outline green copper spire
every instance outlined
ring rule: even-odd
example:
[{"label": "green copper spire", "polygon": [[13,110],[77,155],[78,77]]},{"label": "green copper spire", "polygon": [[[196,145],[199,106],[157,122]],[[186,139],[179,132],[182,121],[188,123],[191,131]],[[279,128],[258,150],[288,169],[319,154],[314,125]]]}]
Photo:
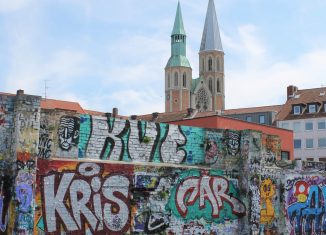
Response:
[{"label": "green copper spire", "polygon": [[174,24],[173,30],[171,35],[178,35],[176,34],[182,35],[186,35],[184,28],[182,16],[180,4],[180,2],[178,2],[177,10]]},{"label": "green copper spire", "polygon": [[186,36],[183,23],[181,11],[180,2],[178,2],[178,5],[175,20],[173,29],[171,37],[171,56],[166,66],[167,67],[191,67],[189,62],[187,58],[186,57]]}]

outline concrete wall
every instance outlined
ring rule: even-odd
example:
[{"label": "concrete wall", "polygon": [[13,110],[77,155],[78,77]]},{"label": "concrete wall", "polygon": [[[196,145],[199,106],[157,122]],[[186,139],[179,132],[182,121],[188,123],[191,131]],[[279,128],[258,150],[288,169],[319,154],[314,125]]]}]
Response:
[{"label": "concrete wall", "polygon": [[91,116],[56,110],[39,110],[40,97],[19,95],[11,98],[3,98],[2,102],[6,105],[4,118],[9,124],[1,130],[10,141],[11,150],[1,149],[2,158],[0,162],[1,183],[0,200],[0,234],[322,234],[326,232],[325,207],[326,192],[325,165],[321,163],[284,162],[276,160],[280,157],[281,144],[278,137],[251,130],[238,131],[234,130],[209,129]]}]

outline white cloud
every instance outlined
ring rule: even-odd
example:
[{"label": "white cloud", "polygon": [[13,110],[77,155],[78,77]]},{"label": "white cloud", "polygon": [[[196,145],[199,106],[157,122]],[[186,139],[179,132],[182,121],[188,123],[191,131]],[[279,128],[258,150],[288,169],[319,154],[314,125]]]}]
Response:
[{"label": "white cloud", "polygon": [[326,66],[323,65],[326,60],[326,49],[317,49],[300,55],[295,59],[291,61],[276,61],[269,57],[268,46],[264,45],[261,41],[254,26],[239,27],[239,40],[235,41],[229,38],[225,42],[235,55],[246,62],[244,67],[234,67],[231,69],[226,68],[226,108],[249,107],[255,106],[281,104],[285,102],[286,96],[286,87],[289,85],[297,85],[300,89],[304,89],[318,87],[325,82]]},{"label": "white cloud", "polygon": [[24,8],[33,1],[31,0],[0,0],[0,12],[11,12],[23,9]]}]

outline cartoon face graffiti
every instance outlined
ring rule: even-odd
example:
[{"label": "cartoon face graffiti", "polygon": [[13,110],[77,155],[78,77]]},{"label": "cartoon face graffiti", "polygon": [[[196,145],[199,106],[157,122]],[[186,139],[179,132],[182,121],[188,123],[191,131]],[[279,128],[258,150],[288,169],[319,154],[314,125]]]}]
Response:
[{"label": "cartoon face graffiti", "polygon": [[225,134],[226,145],[228,154],[234,156],[239,152],[240,142],[240,137],[239,133],[230,131],[227,131]]},{"label": "cartoon face graffiti", "polygon": [[80,125],[78,117],[64,116],[62,117],[61,117],[59,126],[58,131],[59,141],[59,145],[61,149],[67,151],[74,145],[78,144],[79,136],[79,127]]},{"label": "cartoon face graffiti", "polygon": [[262,182],[260,190],[261,198],[270,198],[275,195],[275,187],[271,179],[266,179]]},{"label": "cartoon face graffiti", "polygon": [[218,153],[218,147],[216,142],[212,140],[209,140],[206,147],[205,162],[209,164],[210,163],[215,163],[217,161]]}]

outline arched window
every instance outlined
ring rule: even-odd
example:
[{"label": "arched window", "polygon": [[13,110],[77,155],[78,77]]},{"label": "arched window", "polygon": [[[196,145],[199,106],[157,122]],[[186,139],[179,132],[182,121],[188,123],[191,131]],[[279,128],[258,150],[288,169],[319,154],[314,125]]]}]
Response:
[{"label": "arched window", "polygon": [[174,86],[177,87],[178,85],[178,74],[179,73],[175,72],[174,77]]},{"label": "arched window", "polygon": [[183,87],[186,87],[187,85],[187,79],[185,71],[183,74]]},{"label": "arched window", "polygon": [[212,78],[210,78],[209,81],[209,89],[212,93],[213,87]]},{"label": "arched window", "polygon": [[217,59],[217,63],[216,61],[217,68],[216,66],[217,71],[220,71],[220,62],[218,58]]},{"label": "arched window", "polygon": [[170,88],[171,84],[170,78],[170,74],[168,74],[167,87]]},{"label": "arched window", "polygon": [[212,71],[212,58],[209,58],[208,63],[208,71]]},{"label": "arched window", "polygon": [[221,92],[220,85],[220,81],[218,79],[217,81],[217,92]]}]

